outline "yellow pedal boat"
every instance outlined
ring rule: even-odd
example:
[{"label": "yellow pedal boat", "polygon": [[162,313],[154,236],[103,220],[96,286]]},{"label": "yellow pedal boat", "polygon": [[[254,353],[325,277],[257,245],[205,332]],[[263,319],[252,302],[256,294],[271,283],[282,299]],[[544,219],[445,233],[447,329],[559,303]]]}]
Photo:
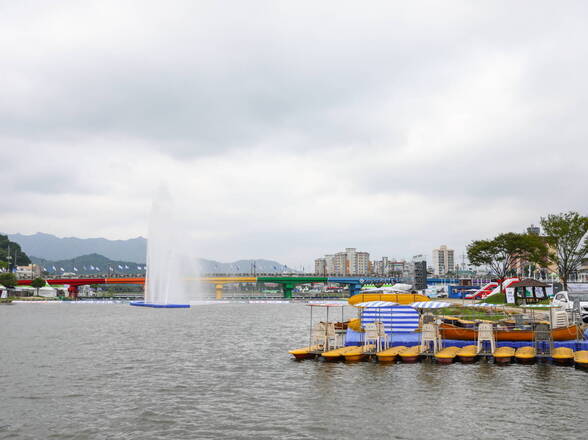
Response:
[{"label": "yellow pedal boat", "polygon": [[515,353],[515,359],[520,363],[524,364],[528,364],[532,363],[536,361],[536,351],[534,347],[530,346],[524,346],[517,349]]},{"label": "yellow pedal boat", "polygon": [[504,347],[500,347],[495,350],[493,354],[494,359],[496,364],[506,364],[511,362],[514,355],[516,351],[514,348],[505,346]]},{"label": "yellow pedal boat", "polygon": [[363,359],[375,350],[375,345],[366,345],[362,346],[358,346],[353,349],[348,351],[343,354],[345,361],[358,361]]},{"label": "yellow pedal boat", "polygon": [[457,358],[463,363],[471,363],[475,361],[478,356],[478,349],[477,345],[468,345],[461,348],[457,353]]},{"label": "yellow pedal boat", "polygon": [[300,360],[314,358],[323,347],[319,345],[313,345],[315,346],[310,346],[289,351],[288,353],[294,356],[295,359]]},{"label": "yellow pedal boat", "polygon": [[449,364],[453,363],[457,354],[459,350],[460,352],[460,347],[451,346],[443,349],[435,354],[435,358],[438,363],[443,364]]},{"label": "yellow pedal boat", "polygon": [[395,346],[379,352],[376,355],[379,362],[393,362],[397,360],[399,353],[407,349],[407,346]]},{"label": "yellow pedal boat", "polygon": [[586,369],[588,369],[588,350],[579,350],[581,351],[576,351],[574,354],[574,359],[576,367]]},{"label": "yellow pedal boat", "polygon": [[420,346],[414,346],[406,349],[400,352],[399,355],[400,358],[403,363],[413,363],[417,362],[420,358],[422,353],[421,348]]},{"label": "yellow pedal boat", "polygon": [[574,363],[574,352],[571,348],[563,347],[558,347],[553,349],[552,354],[552,358],[553,362],[559,365],[570,365]]},{"label": "yellow pedal boat", "polygon": [[343,347],[325,352],[321,354],[322,357],[327,360],[340,360],[344,355],[344,354],[357,348],[359,348],[356,346],[345,346],[347,347]]}]

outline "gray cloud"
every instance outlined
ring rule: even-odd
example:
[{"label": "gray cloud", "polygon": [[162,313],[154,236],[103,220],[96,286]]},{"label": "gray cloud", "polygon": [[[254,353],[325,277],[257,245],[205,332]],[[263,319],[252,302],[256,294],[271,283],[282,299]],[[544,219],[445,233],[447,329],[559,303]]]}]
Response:
[{"label": "gray cloud", "polygon": [[23,1],[0,6],[0,51],[3,61],[0,82],[0,160],[6,165],[0,179],[9,208],[0,212],[0,221],[6,231],[123,238],[145,234],[151,195],[161,180],[171,183],[185,222],[199,242],[204,256],[220,259],[270,257],[305,266],[316,255],[354,245],[378,255],[411,256],[443,243],[462,249],[468,240],[506,230],[519,230],[548,212],[571,209],[587,211],[584,178],[587,170],[586,129],[583,112],[588,95],[583,81],[588,72],[584,2],[571,2],[555,7],[550,2],[422,3],[415,5],[391,2],[234,2],[62,2],[58,5]]}]

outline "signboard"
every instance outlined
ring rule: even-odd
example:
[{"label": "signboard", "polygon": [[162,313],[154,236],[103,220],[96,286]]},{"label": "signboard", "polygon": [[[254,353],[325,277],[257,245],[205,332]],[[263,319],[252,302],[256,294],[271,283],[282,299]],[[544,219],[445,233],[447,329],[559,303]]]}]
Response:
[{"label": "signboard", "polygon": [[506,302],[509,304],[514,304],[515,302],[515,288],[513,287],[507,287],[506,290]]}]

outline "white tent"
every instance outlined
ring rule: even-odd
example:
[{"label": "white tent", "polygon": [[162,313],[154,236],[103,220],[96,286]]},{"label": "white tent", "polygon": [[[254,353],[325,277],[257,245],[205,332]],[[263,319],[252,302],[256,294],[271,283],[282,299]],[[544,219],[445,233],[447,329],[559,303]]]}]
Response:
[{"label": "white tent", "polygon": [[46,297],[56,297],[57,295],[57,290],[52,287],[48,285],[45,286],[39,289],[39,296]]}]

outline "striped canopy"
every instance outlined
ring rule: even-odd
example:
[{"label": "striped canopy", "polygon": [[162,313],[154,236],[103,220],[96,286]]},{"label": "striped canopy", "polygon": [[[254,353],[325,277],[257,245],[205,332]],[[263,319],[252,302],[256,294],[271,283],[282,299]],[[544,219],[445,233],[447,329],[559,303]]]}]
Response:
[{"label": "striped canopy", "polygon": [[471,303],[469,304],[465,304],[464,307],[479,307],[484,308],[495,307],[499,306],[499,304],[481,303]]},{"label": "striped canopy", "polygon": [[375,307],[368,307],[362,308],[361,321],[362,326],[377,321],[381,321],[384,325],[386,333],[397,332],[412,332],[418,328],[419,322],[419,313],[413,308],[409,306],[402,306],[387,302],[387,306]]},{"label": "striped canopy", "polygon": [[520,305],[520,307],[525,308],[557,308],[562,307],[558,305],[544,304],[530,304],[528,305]]},{"label": "striped canopy", "polygon": [[398,305],[398,303],[387,301],[369,301],[367,302],[363,302],[356,304],[355,303],[355,307],[362,308],[377,308],[392,307]]},{"label": "striped canopy", "polygon": [[419,302],[415,302],[409,305],[413,308],[422,309],[432,309],[448,307],[452,305],[452,304],[448,302],[432,301],[423,301]]}]

